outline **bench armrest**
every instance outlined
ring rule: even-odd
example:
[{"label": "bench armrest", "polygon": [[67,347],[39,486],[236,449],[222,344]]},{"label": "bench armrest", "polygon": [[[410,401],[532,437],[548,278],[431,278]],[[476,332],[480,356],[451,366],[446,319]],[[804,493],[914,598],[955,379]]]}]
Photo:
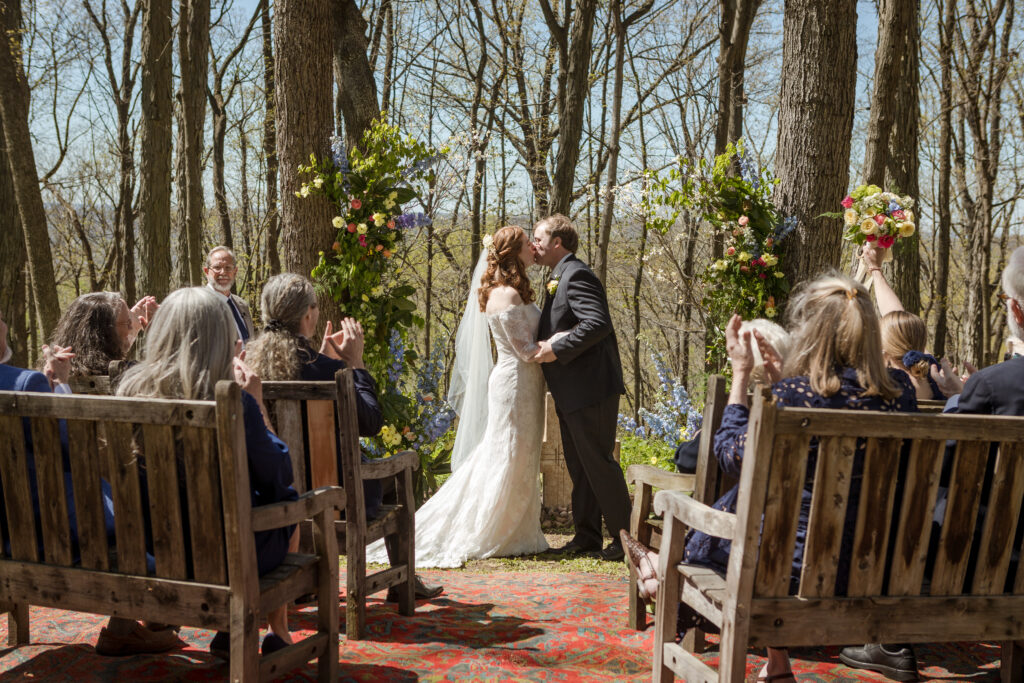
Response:
[{"label": "bench armrest", "polygon": [[663,490],[671,490],[694,491],[696,475],[670,472],[660,468],[649,465],[632,465],[627,468],[626,478],[630,484],[647,484]]},{"label": "bench armrest", "polygon": [[733,539],[736,522],[735,514],[718,510],[697,501],[685,494],[677,491],[662,491],[656,493],[654,501],[655,513],[665,516],[670,515],[689,527],[719,538]]},{"label": "bench armrest", "polygon": [[252,508],[252,521],[253,531],[261,531],[280,528],[293,524],[297,524],[316,515],[326,509],[331,508],[341,510],[345,509],[346,495],[344,489],[336,486],[326,486],[304,493],[296,501],[288,501]]},{"label": "bench armrest", "polygon": [[406,450],[387,458],[360,463],[360,475],[363,480],[376,480],[394,476],[407,469],[415,470],[419,469],[419,457],[414,451]]}]

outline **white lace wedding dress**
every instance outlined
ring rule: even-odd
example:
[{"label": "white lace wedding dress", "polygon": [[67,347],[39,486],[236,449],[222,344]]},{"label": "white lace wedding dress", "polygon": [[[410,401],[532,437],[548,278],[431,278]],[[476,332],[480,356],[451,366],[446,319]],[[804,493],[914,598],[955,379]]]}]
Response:
[{"label": "white lace wedding dress", "polygon": [[[543,430],[544,378],[539,364],[526,362],[537,350],[536,335],[540,312],[535,304],[518,304],[486,316],[498,353],[498,359],[489,376],[487,387],[487,420],[482,439],[442,486],[415,514],[416,567],[448,568],[461,566],[469,559],[528,554],[542,552],[549,548],[540,526],[539,462]],[[382,541],[368,547],[368,561],[388,562]]]}]

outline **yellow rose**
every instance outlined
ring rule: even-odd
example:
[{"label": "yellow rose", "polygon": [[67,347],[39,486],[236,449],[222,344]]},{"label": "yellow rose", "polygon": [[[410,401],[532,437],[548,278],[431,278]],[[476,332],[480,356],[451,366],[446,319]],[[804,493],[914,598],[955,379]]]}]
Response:
[{"label": "yellow rose", "polygon": [[872,235],[877,233],[878,228],[877,224],[873,218],[866,218],[861,221],[860,226],[860,230],[863,234],[868,235]]},{"label": "yellow rose", "polygon": [[737,255],[737,260],[742,262],[751,260],[752,256],[750,253],[743,251]]},{"label": "yellow rose", "polygon": [[902,237],[908,237],[914,234],[916,227],[914,223],[907,221],[898,224],[899,235]]},{"label": "yellow rose", "polygon": [[386,215],[383,213],[374,213],[372,216],[373,221],[377,224],[383,224],[386,220]]},{"label": "yellow rose", "polygon": [[909,210],[904,210],[904,218],[905,222],[915,223],[915,217],[913,211]]},{"label": "yellow rose", "polygon": [[775,266],[778,262],[778,257],[773,254],[763,254],[762,258],[766,266]]},{"label": "yellow rose", "polygon": [[852,225],[856,223],[859,214],[855,209],[849,208],[844,213],[844,221],[846,225]]},{"label": "yellow rose", "polygon": [[357,233],[360,234],[366,234],[368,229],[366,224],[365,223],[361,223],[357,225]]},{"label": "yellow rose", "polygon": [[345,223],[342,217],[337,216],[332,219],[332,225],[337,229],[344,227]]},{"label": "yellow rose", "polygon": [[309,196],[309,190],[308,186],[304,185],[303,185],[300,191],[300,196],[304,198]]}]

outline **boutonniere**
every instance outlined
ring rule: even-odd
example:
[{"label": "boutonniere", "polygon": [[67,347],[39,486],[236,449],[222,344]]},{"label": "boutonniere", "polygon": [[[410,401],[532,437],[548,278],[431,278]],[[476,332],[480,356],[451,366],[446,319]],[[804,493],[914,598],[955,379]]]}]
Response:
[{"label": "boutonniere", "polygon": [[559,279],[553,278],[547,282],[546,287],[547,292],[550,296],[554,296],[557,290],[559,282]]}]

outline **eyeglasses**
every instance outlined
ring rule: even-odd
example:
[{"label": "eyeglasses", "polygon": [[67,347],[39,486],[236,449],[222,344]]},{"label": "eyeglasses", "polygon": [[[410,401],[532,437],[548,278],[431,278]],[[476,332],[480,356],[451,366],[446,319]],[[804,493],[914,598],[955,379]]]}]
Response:
[{"label": "eyeglasses", "polygon": [[209,270],[216,273],[222,273],[231,272],[237,269],[235,265],[226,265],[224,266],[208,266]]}]

